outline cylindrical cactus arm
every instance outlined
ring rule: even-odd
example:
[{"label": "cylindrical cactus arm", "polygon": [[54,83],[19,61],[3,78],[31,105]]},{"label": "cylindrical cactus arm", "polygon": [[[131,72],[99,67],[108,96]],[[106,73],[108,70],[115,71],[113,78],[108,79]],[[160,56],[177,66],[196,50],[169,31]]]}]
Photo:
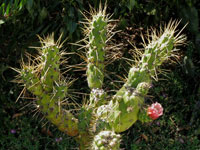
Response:
[{"label": "cylindrical cactus arm", "polygon": [[48,38],[44,39],[44,40],[40,38],[42,45],[42,50],[38,51],[42,54],[41,55],[40,57],[42,69],[41,72],[41,81],[43,85],[44,90],[47,92],[52,92],[53,90],[53,84],[57,82],[59,82],[60,74],[59,70],[61,54],[59,50],[59,46],[55,43],[53,38]]},{"label": "cylindrical cactus arm", "polygon": [[157,75],[156,71],[161,64],[170,57],[173,56],[173,52],[178,50],[174,48],[178,45],[184,44],[186,38],[184,35],[180,34],[180,32],[175,35],[177,26],[181,22],[175,21],[170,21],[163,31],[160,31],[160,34],[158,35],[156,30],[152,31],[152,32],[151,36],[150,34],[148,40],[149,44],[148,45],[144,44],[144,54],[143,54],[141,59],[138,63],[136,67],[132,67],[129,72],[127,82],[124,84],[131,87],[136,88],[139,83],[144,82],[151,82],[151,81],[150,77],[156,79]]},{"label": "cylindrical cactus arm", "polygon": [[105,49],[107,37],[107,27],[108,19],[105,13],[106,7],[102,10],[101,6],[98,12],[94,11],[92,14],[92,18],[91,20],[87,19],[89,24],[89,25],[85,30],[87,31],[88,43],[88,47],[89,51],[87,53],[87,72],[86,70],[88,86],[91,90],[89,107],[92,108],[97,107],[103,103],[104,103],[106,94],[102,88],[104,79],[104,70],[105,66],[104,62],[105,56]]},{"label": "cylindrical cactus arm", "polygon": [[106,37],[106,30],[107,22],[106,17],[104,13],[104,11],[100,11],[95,15],[94,15],[92,20],[90,23],[88,36],[89,38],[89,44],[88,42],[89,50],[87,55],[88,60],[87,69],[87,78],[88,84],[91,89],[95,88],[96,90],[97,88],[101,89],[103,84],[104,76],[104,61],[105,55]]},{"label": "cylindrical cactus arm", "polygon": [[59,69],[60,61],[62,54],[59,50],[60,46],[54,43],[53,36],[51,36],[46,39],[41,41],[43,45],[39,50],[40,56],[33,60],[29,60],[30,64],[26,66],[27,65],[22,65],[21,71],[19,71],[21,80],[26,88],[33,94],[36,96],[37,100],[36,102],[42,112],[48,120],[58,127],[58,129],[66,133],[71,136],[76,136],[78,133],[78,121],[70,111],[63,110],[61,106],[61,101],[65,98],[68,91],[69,84],[64,81],[61,76]]},{"label": "cylindrical cactus arm", "polygon": [[[101,118],[106,118],[113,129],[117,132],[122,132],[126,130],[130,127],[137,121],[138,117],[139,110],[144,102],[144,98],[148,92],[150,85],[152,81],[151,77],[156,76],[156,69],[167,59],[171,56],[175,46],[182,43],[186,40],[185,36],[179,33],[175,37],[175,31],[178,24],[177,22],[170,22],[161,35],[157,36],[155,30],[150,37],[152,37],[151,42],[149,39],[149,44],[145,46],[145,51],[140,62],[139,62],[137,67],[132,67],[129,71],[128,78],[126,82],[120,90],[114,96],[110,103],[107,106],[101,106],[96,113],[103,117]],[[101,109],[104,107],[104,111]]]}]

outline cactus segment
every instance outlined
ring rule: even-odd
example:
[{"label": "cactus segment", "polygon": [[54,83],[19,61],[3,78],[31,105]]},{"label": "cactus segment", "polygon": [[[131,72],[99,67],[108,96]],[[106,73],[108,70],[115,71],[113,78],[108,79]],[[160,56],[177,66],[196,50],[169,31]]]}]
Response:
[{"label": "cactus segment", "polygon": [[142,105],[144,101],[143,97],[137,96],[136,93],[132,93],[126,92],[122,98],[122,99],[117,101],[114,103],[112,103],[112,100],[110,104],[109,104],[111,108],[112,106],[112,110],[107,117],[108,121],[109,121],[110,125],[114,130],[116,132],[122,132],[126,130],[132,126],[137,120],[138,119],[137,116],[138,113],[141,105]]},{"label": "cactus segment", "polygon": [[[124,87],[115,95],[108,105],[104,105],[100,106],[97,110],[97,115],[98,117],[108,121],[111,128],[116,132],[122,132],[128,129],[129,128],[137,121],[138,117],[138,113],[142,106],[144,102],[144,98],[143,94],[145,94],[148,92],[148,88],[146,88],[148,84],[149,83],[141,83],[143,84],[139,84],[136,89],[132,89],[127,87],[126,88]],[[145,87],[145,91],[144,89],[141,90],[142,87]]]},{"label": "cactus segment", "polygon": [[177,35],[175,35],[177,26],[181,22],[174,21],[170,21],[163,31],[162,30],[160,35],[157,35],[156,31],[152,31],[154,32],[148,37],[151,37],[151,41],[149,38],[149,44],[147,45],[143,44],[145,45],[144,49],[145,49],[144,55],[143,53],[142,58],[138,65],[139,68],[143,70],[147,70],[150,76],[152,76],[152,77],[156,75],[156,71],[161,64],[170,57],[171,57],[175,49],[173,48],[177,45],[179,45],[183,44],[186,39],[187,38],[183,35],[180,35],[180,31]]},{"label": "cactus segment", "polygon": [[32,69],[30,68],[24,68],[21,73],[22,78],[25,84],[25,85],[30,92],[37,96],[38,100],[37,99],[37,104],[40,105],[41,110],[48,120],[52,122],[54,125],[58,126],[58,129],[62,131],[67,133],[68,135],[75,136],[78,132],[78,120],[74,118],[74,117],[69,111],[65,111],[60,109],[59,101],[63,99],[64,98],[68,88],[65,86],[56,86],[55,89],[55,94],[44,92],[41,81],[37,78],[35,76]]},{"label": "cactus segment", "polygon": [[184,35],[180,35],[174,36],[175,30],[179,22],[170,22],[159,37],[154,30],[153,34],[149,37],[152,37],[152,39],[146,47],[145,45],[145,51],[140,62],[137,65],[137,67],[133,67],[129,70],[128,77],[127,81],[119,91],[114,95],[112,99],[108,105],[103,105],[97,109],[97,115],[101,118],[106,119],[115,132],[122,132],[126,130],[134,124],[138,119],[144,122],[149,121],[142,109],[143,103],[144,103],[144,99],[147,94],[150,87],[152,81],[151,76],[153,79],[156,75],[156,69],[167,59],[171,56],[173,51],[174,51],[173,47],[179,44],[182,44],[186,39]]},{"label": "cactus segment", "polygon": [[151,77],[155,79],[157,78],[157,76],[156,71],[161,64],[170,57],[172,56],[172,54],[176,49],[173,48],[176,47],[174,46],[183,44],[186,39],[185,35],[180,35],[180,31],[177,35],[175,35],[177,26],[181,22],[174,21],[170,21],[163,31],[161,29],[160,34],[161,35],[158,35],[156,30],[153,31],[151,35],[149,35],[148,42],[149,40],[149,44],[147,46],[144,42],[144,54],[140,57],[142,57],[140,61],[138,62],[137,67],[132,67],[129,72],[127,82],[124,84],[135,88],[136,88],[139,83],[144,82],[151,82],[150,76]]},{"label": "cactus segment", "polygon": [[145,51],[142,57],[141,62],[140,61],[139,67],[145,70],[148,70],[151,76],[153,76],[155,75],[155,71],[157,68],[159,66],[167,59],[170,57],[173,49],[173,44],[174,46],[175,41],[173,33],[169,33],[172,31],[166,30],[165,31],[160,38],[155,41],[154,40],[145,47]]},{"label": "cactus segment", "polygon": [[99,70],[99,68],[93,64],[92,63],[88,63],[87,68],[87,78],[88,84],[91,89],[94,88],[101,88],[103,84],[104,76],[102,71],[104,70]]},{"label": "cactus segment", "polygon": [[102,131],[100,132],[95,136],[91,147],[93,147],[90,149],[95,150],[119,150],[120,148],[120,135],[115,133],[116,132],[110,131]]},{"label": "cactus segment", "polygon": [[142,82],[137,85],[136,93],[137,93],[141,96],[145,97],[148,93],[149,90],[151,86],[151,83],[146,82]]},{"label": "cactus segment", "polygon": [[42,99],[37,101],[37,104],[40,105],[40,109],[41,111],[49,121],[50,121],[55,125],[59,128],[58,129],[62,131],[71,136],[76,136],[78,133],[78,121],[69,111],[63,110],[60,107],[60,105],[57,99],[52,99],[52,96],[50,95],[45,94],[41,95]]},{"label": "cactus segment", "polygon": [[133,67],[132,67],[129,72],[127,81],[124,86],[133,87],[131,88],[136,88],[139,83],[144,82],[150,82],[150,77],[147,71],[145,70]]},{"label": "cactus segment", "polygon": [[89,45],[88,43],[89,49],[88,54],[87,59],[88,57],[87,74],[87,78],[88,84],[91,89],[96,88],[97,90],[97,88],[101,89],[103,84],[104,76],[104,62],[105,52],[106,40],[106,36],[107,28],[106,30],[107,23],[107,19],[104,14],[104,12],[100,11],[98,14],[94,15],[92,21],[90,22],[89,33],[88,35],[89,39]]},{"label": "cactus segment", "polygon": [[76,136],[78,133],[78,119],[75,118],[71,112],[63,110],[60,105],[61,101],[65,98],[68,91],[68,84],[61,80],[60,76],[59,68],[61,56],[62,55],[59,51],[59,46],[54,43],[53,36],[51,36],[46,39],[41,41],[43,45],[39,51],[41,55],[32,62],[35,62],[28,66],[24,65],[22,66],[23,68],[20,73],[21,78],[25,86],[29,91],[37,97],[37,104],[41,107],[39,107],[41,111],[45,116],[51,122],[58,127],[58,129],[66,133],[71,136]]},{"label": "cactus segment", "polygon": [[88,109],[86,110],[85,108],[81,108],[81,110],[78,117],[79,121],[78,128],[79,128],[79,132],[80,134],[86,132],[88,132],[90,127],[90,125],[92,118],[92,109]]}]

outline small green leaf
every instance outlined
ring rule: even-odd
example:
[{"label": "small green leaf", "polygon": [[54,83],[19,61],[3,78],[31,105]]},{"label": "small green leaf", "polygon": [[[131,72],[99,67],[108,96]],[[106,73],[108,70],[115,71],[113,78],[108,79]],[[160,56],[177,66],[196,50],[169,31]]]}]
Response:
[{"label": "small green leaf", "polygon": [[24,0],[22,0],[19,5],[19,10],[21,10],[23,8],[24,4]]},{"label": "small green leaf", "polygon": [[10,9],[10,3],[9,3],[6,9],[6,15],[9,15]]},{"label": "small green leaf", "polygon": [[133,11],[132,10],[134,7],[136,3],[136,1],[134,0],[130,0],[129,5],[128,4],[129,11]]},{"label": "small green leaf", "polygon": [[32,6],[33,8],[33,0],[28,0],[27,3],[26,8],[27,6],[27,8],[30,13]]}]

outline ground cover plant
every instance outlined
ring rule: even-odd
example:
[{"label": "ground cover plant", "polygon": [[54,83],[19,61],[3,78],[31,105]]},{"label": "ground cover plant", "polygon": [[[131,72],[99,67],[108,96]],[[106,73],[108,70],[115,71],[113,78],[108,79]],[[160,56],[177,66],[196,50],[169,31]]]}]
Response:
[{"label": "ground cover plant", "polygon": [[[138,121],[125,132],[121,133],[121,148],[130,149],[160,149],[161,146],[164,149],[199,149],[199,130],[198,125],[199,121],[198,116],[199,113],[198,108],[199,107],[198,100],[198,76],[199,72],[198,65],[198,54],[193,43],[191,42],[183,49],[188,50],[186,54],[188,57],[182,63],[180,54],[178,58],[182,65],[166,64],[165,63],[163,68],[174,71],[168,73],[167,76],[158,74],[158,79],[167,79],[166,81],[152,82],[150,92],[155,98],[144,97],[149,106],[154,102],[158,101],[163,105],[164,111],[164,115],[154,122],[142,124]],[[13,80],[5,60],[8,63],[8,58],[3,57],[1,67],[2,76],[1,87],[2,94],[1,99],[4,107],[1,107],[1,118],[5,121],[2,121],[1,141],[2,149],[73,149],[74,147],[78,147],[72,139],[56,130],[55,126],[49,124],[49,128],[44,126],[45,122],[40,120],[30,119],[31,114],[28,114],[27,111],[32,111],[33,107],[28,110],[25,108],[26,113],[21,113],[20,107],[22,107],[28,101],[25,99],[20,99],[17,104],[13,102],[17,99],[20,88],[6,80]],[[124,66],[125,62],[121,59],[114,62],[110,66],[106,66],[106,70],[110,70],[110,73],[119,71],[123,74],[123,67],[127,67],[127,73],[130,67],[131,66]],[[116,84],[119,84],[118,87],[123,86],[123,83],[118,83],[112,84],[107,88],[105,89],[108,93],[109,96],[113,94],[120,88],[115,88]],[[73,83],[69,89],[76,88],[75,84],[81,86],[88,84],[84,81],[77,84],[78,80]],[[8,51],[5,52],[1,51],[3,56],[10,55],[12,51]],[[110,81],[107,80],[108,71],[105,75],[104,82],[107,85]],[[18,61],[14,62],[16,58],[12,56],[12,65],[18,63]],[[83,89],[79,89],[87,93],[91,92],[87,88]],[[0,46],[5,48],[5,46],[9,41]],[[33,96],[28,93],[26,98]],[[115,92],[112,92],[108,89],[115,89]],[[83,70],[79,75],[86,73]],[[128,27],[128,33],[132,32]],[[29,62],[25,59],[24,57],[24,62]],[[21,40],[16,46],[20,45]],[[33,45],[31,42],[27,45]],[[65,109],[69,109],[68,105]],[[17,54],[21,53],[19,50]],[[123,37],[118,34],[119,37]],[[13,71],[12,74],[16,74]],[[83,76],[82,79],[86,79]],[[70,106],[71,109],[74,106]],[[35,138],[32,137],[33,134]],[[75,64],[70,62],[68,63]]]}]

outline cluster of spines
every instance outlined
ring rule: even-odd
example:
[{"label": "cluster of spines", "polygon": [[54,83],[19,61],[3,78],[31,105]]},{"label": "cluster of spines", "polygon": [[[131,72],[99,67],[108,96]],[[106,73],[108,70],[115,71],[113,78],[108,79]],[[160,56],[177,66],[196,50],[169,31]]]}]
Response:
[{"label": "cluster of spines", "polygon": [[97,89],[99,88],[96,89],[92,89],[90,95],[90,102],[89,107],[92,108],[97,108],[102,105],[106,103],[106,98],[107,94],[106,93],[103,89]]}]

